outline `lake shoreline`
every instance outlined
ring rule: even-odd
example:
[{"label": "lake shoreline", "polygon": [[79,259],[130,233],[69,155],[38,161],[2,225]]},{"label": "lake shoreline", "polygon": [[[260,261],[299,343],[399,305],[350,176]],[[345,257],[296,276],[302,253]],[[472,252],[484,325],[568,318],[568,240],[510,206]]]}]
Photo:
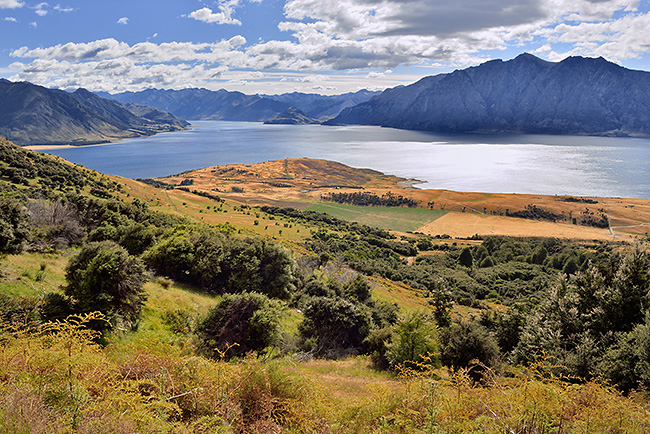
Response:
[{"label": "lake shoreline", "polygon": [[589,197],[629,197],[650,198],[650,182],[646,168],[650,162],[650,139],[531,135],[509,136],[481,135],[444,135],[368,126],[324,127],[317,125],[267,125],[260,123],[216,121],[192,121],[192,129],[146,137],[88,146],[42,146],[35,149],[53,154],[103,173],[134,179],[167,176],[203,167],[238,163],[251,164],[284,158],[299,158],[304,157],[337,161],[352,167],[366,167],[406,179],[422,181],[410,183],[410,187],[419,188],[530,194],[569,195]]}]

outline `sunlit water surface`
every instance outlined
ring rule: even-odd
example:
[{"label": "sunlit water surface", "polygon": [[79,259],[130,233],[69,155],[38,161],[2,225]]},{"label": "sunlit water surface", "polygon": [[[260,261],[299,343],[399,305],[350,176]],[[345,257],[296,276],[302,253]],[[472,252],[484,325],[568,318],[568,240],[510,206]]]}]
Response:
[{"label": "sunlit water surface", "polygon": [[304,157],[334,160],[355,167],[371,168],[389,174],[422,180],[418,187],[467,191],[633,197],[650,198],[650,139],[528,135],[447,135],[365,126],[332,127],[316,125],[297,126],[239,122],[209,121],[193,121],[191,130],[157,135],[140,139],[132,139],[109,145],[81,147],[46,151],[100,172],[132,178],[158,177],[209,166],[234,163],[255,163],[283,158]]}]

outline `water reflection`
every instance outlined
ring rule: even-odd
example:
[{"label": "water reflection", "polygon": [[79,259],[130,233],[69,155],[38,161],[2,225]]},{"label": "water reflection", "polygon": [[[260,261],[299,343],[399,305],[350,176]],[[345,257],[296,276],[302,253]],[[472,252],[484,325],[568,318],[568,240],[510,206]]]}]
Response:
[{"label": "water reflection", "polygon": [[101,172],[135,178],[164,176],[206,166],[234,163],[252,163],[290,157],[329,158],[355,167],[366,167],[403,177],[423,180],[421,187],[472,191],[636,197],[650,198],[650,139],[523,135],[446,135],[362,126],[343,127],[266,125],[255,123],[195,121],[193,130],[164,134],[142,139],[133,139],[111,145],[47,151]]}]

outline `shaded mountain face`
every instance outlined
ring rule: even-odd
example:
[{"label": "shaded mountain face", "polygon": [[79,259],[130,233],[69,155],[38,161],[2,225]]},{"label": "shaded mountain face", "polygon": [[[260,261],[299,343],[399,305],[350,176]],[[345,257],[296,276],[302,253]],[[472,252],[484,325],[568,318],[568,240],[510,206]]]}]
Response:
[{"label": "shaded mountain face", "polygon": [[258,122],[270,119],[287,109],[289,104],[275,101],[255,95],[248,95],[238,92],[230,92],[223,90],[215,91],[196,89],[170,90],[151,89],[138,92],[127,92],[113,95],[105,94],[98,94],[121,102],[142,104],[169,112],[184,119],[200,120],[254,121]]},{"label": "shaded mountain face", "polygon": [[183,129],[189,125],[183,120],[173,117],[164,121],[139,115],[130,111],[114,101],[103,99],[83,89],[70,93],[59,90],[51,89],[25,82],[11,82],[7,80],[0,80],[0,135],[5,136],[16,144],[23,145],[46,144],[85,144],[106,142],[117,139],[145,136],[159,132]]},{"label": "shaded mountain face", "polygon": [[409,86],[402,86],[387,90],[366,102],[344,110],[329,123],[377,125],[405,129],[445,132],[471,132],[650,136],[650,73],[626,69],[600,58],[570,57],[558,63],[547,62],[527,53],[509,61],[494,60],[475,67],[425,78]]}]

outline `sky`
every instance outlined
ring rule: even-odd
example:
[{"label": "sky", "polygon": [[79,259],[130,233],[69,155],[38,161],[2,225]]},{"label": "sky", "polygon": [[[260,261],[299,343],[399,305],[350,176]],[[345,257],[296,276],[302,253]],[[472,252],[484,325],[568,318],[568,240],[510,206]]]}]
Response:
[{"label": "sky", "polygon": [[68,90],[84,87],[92,91],[121,92],[152,88],[179,89],[193,87],[267,94],[294,92],[337,94],[365,89],[378,90],[412,83],[423,77],[477,65],[491,59],[510,59],[525,51],[554,62],[572,55],[601,57],[632,69],[650,70],[650,0],[221,0],[59,0],[51,2],[24,0],[0,0],[0,77]]}]

